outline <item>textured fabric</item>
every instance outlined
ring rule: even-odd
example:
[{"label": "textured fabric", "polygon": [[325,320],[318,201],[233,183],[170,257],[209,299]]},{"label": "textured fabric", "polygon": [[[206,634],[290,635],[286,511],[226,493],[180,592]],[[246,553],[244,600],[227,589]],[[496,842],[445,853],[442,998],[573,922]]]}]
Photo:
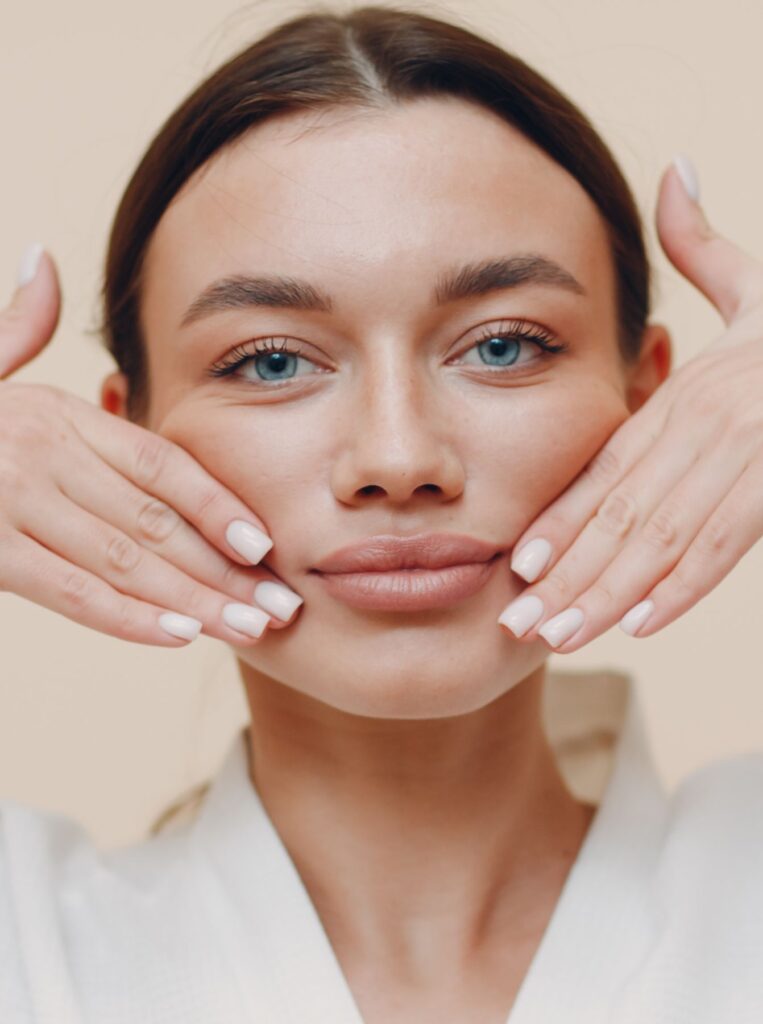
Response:
[{"label": "textured fabric", "polygon": [[[0,804],[0,1023],[11,1024],[362,1024],[362,1019],[314,907],[247,774],[245,733],[235,735],[221,768],[194,817],[149,840],[117,851],[98,851],[83,828],[69,819],[6,801]],[[663,791],[649,753],[636,686],[624,676],[605,674],[551,676],[546,694],[545,722],[560,768],[573,789],[600,804],[506,1024],[720,1024],[758,1024],[763,1018],[763,753],[730,759],[697,771],[670,797]]]}]

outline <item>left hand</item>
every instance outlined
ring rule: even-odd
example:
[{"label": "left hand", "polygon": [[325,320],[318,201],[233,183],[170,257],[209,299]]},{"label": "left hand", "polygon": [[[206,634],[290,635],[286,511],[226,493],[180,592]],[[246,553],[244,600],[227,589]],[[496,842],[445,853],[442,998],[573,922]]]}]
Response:
[{"label": "left hand", "polygon": [[[508,612],[526,598],[524,622],[542,605],[538,619],[520,637],[531,642],[540,635],[560,653],[574,652],[618,622],[629,634],[648,637],[675,620],[711,591],[763,534],[763,265],[713,231],[673,165],[662,178],[657,211],[657,228],[662,246],[675,267],[715,305],[727,328],[716,341],[674,373],[613,434],[574,482],[535,520],[516,543],[511,569],[520,571],[524,545],[540,540],[534,548],[541,556],[551,547],[543,578],[508,606],[498,621],[511,628],[518,620]],[[537,570],[522,577],[533,581],[540,576]]]}]

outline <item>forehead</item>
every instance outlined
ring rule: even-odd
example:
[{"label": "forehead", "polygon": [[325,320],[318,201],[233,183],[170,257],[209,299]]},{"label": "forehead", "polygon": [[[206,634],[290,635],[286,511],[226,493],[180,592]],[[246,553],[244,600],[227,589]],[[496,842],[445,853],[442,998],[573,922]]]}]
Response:
[{"label": "forehead", "polygon": [[422,273],[433,278],[442,266],[516,251],[541,253],[558,261],[588,287],[612,289],[612,268],[605,225],[590,197],[571,175],[506,122],[487,110],[458,99],[437,97],[371,110],[348,107],[277,116],[250,131],[217,154],[186,183],[162,217],[148,246],[143,308],[160,303],[184,308],[215,276],[261,268],[314,280],[339,296],[362,298],[395,282],[398,303],[421,292]]}]

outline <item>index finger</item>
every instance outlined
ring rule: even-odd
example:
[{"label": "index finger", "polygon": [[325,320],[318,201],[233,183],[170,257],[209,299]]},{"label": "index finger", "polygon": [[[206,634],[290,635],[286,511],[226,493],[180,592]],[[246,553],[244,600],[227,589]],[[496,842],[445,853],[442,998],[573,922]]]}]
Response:
[{"label": "index finger", "polygon": [[746,312],[763,298],[763,269],[760,262],[718,232],[710,225],[698,200],[698,193],[691,194],[684,184],[686,171],[678,170],[689,161],[682,157],[683,163],[675,163],[664,173],[660,186],[656,214],[656,225],[661,245],[673,265],[714,305],[727,325],[737,316]]},{"label": "index finger", "polygon": [[[83,439],[102,459],[144,491],[162,500],[175,509],[216,547],[232,559],[242,564],[257,565],[274,544],[261,520],[232,492],[217,480],[190,454],[178,445],[138,425],[83,402],[78,407],[77,421],[71,423]],[[104,417],[109,417],[108,429],[104,429]]]}]

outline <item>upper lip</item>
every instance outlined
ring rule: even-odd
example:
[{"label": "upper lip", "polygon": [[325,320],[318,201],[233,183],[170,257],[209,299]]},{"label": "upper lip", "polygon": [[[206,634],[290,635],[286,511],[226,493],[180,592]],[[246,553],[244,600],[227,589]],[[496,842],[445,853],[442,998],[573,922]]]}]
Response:
[{"label": "upper lip", "polygon": [[422,534],[406,537],[391,535],[376,535],[339,549],[317,563],[313,569],[326,573],[377,572],[420,568],[437,569],[460,564],[488,561],[500,551],[498,546],[467,535],[440,533],[436,534]]}]

